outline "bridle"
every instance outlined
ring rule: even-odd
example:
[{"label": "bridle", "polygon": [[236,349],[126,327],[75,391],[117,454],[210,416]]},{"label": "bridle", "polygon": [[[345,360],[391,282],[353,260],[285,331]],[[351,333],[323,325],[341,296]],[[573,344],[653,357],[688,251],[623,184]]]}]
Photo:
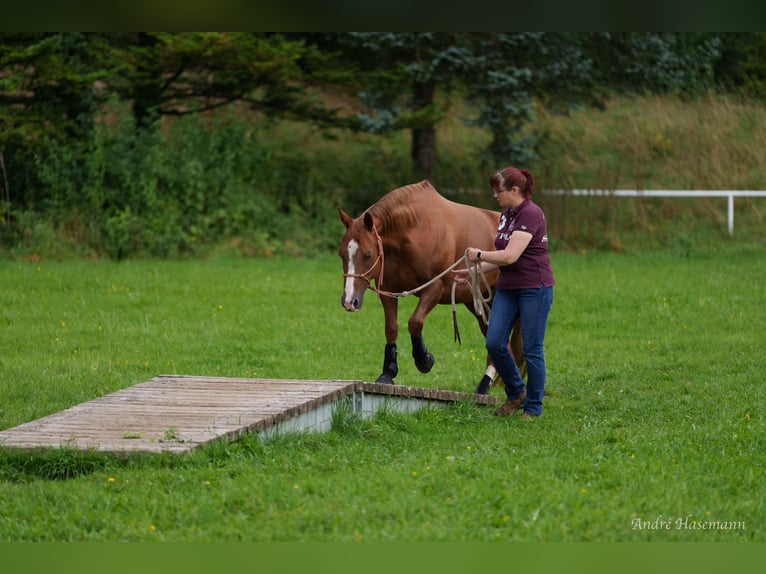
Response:
[{"label": "bridle", "polygon": [[[369,268],[363,273],[356,273],[352,274],[348,273],[344,273],[342,277],[346,278],[350,277],[363,279],[368,283],[368,288],[378,293],[379,298],[382,295],[395,297],[396,294],[386,291],[380,289],[382,283],[384,271],[384,255],[382,238],[373,224],[373,232],[374,232],[378,248],[378,256]],[[376,266],[380,261],[380,270],[376,279],[376,285],[373,286],[369,277],[368,276]]]}]

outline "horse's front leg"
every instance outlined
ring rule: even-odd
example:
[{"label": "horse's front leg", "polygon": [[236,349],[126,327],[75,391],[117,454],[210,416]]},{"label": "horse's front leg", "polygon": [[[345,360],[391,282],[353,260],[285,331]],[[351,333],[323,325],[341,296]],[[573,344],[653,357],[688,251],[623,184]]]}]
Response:
[{"label": "horse's front leg", "polygon": [[422,334],[426,315],[437,305],[443,290],[439,284],[433,286],[434,288],[426,290],[422,293],[418,304],[408,322],[408,329],[411,337],[412,347],[412,355],[416,366],[421,373],[428,373],[432,368],[435,362],[434,356],[428,352],[423,340]]},{"label": "horse's front leg", "polygon": [[382,372],[375,382],[386,384],[394,384],[394,379],[398,373],[397,351],[398,323],[397,315],[398,309],[398,300],[394,298],[384,297],[381,300],[384,312],[386,344],[384,351],[384,359]]}]

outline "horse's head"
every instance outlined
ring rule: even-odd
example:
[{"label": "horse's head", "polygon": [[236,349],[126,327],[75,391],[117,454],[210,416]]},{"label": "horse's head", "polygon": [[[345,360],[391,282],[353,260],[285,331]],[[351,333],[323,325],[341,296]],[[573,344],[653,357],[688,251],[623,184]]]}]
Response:
[{"label": "horse's head", "polygon": [[343,265],[344,289],[341,299],[341,304],[347,311],[355,312],[360,310],[366,289],[370,288],[372,279],[380,280],[379,274],[382,268],[382,245],[371,214],[366,211],[361,217],[354,219],[342,210],[338,209],[341,220],[346,228],[346,232],[342,240],[338,251]]}]

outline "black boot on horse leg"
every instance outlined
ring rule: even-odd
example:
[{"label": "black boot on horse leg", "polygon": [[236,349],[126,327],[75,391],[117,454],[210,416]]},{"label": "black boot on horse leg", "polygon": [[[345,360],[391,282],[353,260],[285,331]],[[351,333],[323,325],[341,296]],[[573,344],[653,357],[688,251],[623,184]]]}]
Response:
[{"label": "black boot on horse leg", "polygon": [[384,352],[384,357],[383,370],[381,374],[375,382],[385,384],[395,384],[394,379],[398,373],[397,352],[397,347],[395,343],[391,344],[386,344]]},{"label": "black boot on horse leg", "polygon": [[428,352],[423,340],[422,336],[411,336],[412,348],[412,355],[416,366],[421,373],[428,373],[432,368],[435,362],[434,356]]}]

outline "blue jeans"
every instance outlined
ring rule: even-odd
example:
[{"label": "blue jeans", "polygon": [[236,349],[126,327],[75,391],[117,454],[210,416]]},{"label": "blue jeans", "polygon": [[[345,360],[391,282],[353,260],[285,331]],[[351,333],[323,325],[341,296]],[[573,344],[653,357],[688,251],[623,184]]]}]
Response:
[{"label": "blue jeans", "polygon": [[523,411],[532,415],[541,415],[546,375],[543,346],[548,315],[553,299],[553,288],[541,286],[534,288],[516,290],[498,289],[495,294],[491,309],[486,339],[486,348],[505,386],[506,397],[516,399],[524,390],[524,383],[508,348],[509,337],[514,324],[520,318],[524,355],[527,365],[527,395]]}]

